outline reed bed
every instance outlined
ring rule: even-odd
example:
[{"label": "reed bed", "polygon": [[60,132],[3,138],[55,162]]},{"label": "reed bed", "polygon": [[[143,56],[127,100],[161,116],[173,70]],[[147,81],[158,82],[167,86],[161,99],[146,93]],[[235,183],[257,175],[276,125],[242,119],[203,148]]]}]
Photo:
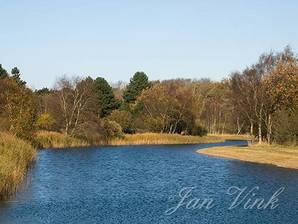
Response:
[{"label": "reed bed", "polygon": [[109,140],[109,145],[135,145],[156,144],[188,144],[207,143],[224,141],[224,138],[217,136],[202,136],[204,137],[197,136],[181,135],[177,134],[173,134],[151,133],[140,133],[138,134],[127,134],[123,137],[125,138],[118,139],[114,139],[110,141]]},{"label": "reed bed", "polygon": [[5,133],[0,133],[0,200],[4,200],[15,194],[17,190],[20,186],[26,176],[26,172],[30,165],[36,158],[36,149],[34,148],[28,143],[15,137],[15,136]]},{"label": "reed bed", "polygon": [[242,135],[230,134],[208,134],[209,137],[213,137],[220,138],[227,140],[253,140],[253,136],[249,135],[244,135],[240,134]]},{"label": "reed bed", "polygon": [[240,135],[220,135],[196,136],[184,135],[176,134],[154,133],[147,133],[127,134],[121,138],[116,138],[105,141],[97,141],[92,143],[92,144],[82,139],[72,137],[68,135],[57,132],[43,131],[39,131],[36,136],[36,141],[40,148],[66,148],[81,147],[93,145],[135,145],[158,144],[187,144],[208,143],[225,141],[227,139],[242,140],[246,140],[250,138],[248,136]]},{"label": "reed bed", "polygon": [[37,133],[36,137],[36,141],[38,145],[42,148],[56,148],[75,147],[88,146],[90,145],[87,141],[80,139],[72,137],[68,135],[56,132],[45,131],[41,131]]}]

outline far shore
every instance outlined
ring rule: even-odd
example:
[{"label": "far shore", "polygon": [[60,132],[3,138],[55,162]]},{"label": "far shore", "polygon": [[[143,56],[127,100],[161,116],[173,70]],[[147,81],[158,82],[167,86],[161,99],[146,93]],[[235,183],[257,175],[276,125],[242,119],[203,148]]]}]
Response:
[{"label": "far shore", "polygon": [[220,147],[214,147],[205,149],[197,150],[197,153],[203,154],[211,156],[219,157],[238,160],[244,161],[264,164],[268,164],[276,166],[285,168],[298,169],[298,147],[296,146],[266,145],[268,144],[255,144],[257,145],[252,145],[245,147],[230,146]]},{"label": "far shore", "polygon": [[191,144],[210,143],[223,142],[226,140],[248,140],[251,138],[247,135],[240,135],[218,134],[210,134],[206,136],[195,136],[175,134],[159,133],[146,133],[126,134],[121,138],[112,139],[106,142],[99,142],[92,144],[80,139],[75,138],[65,135],[61,133],[55,132],[42,131],[38,133],[36,139],[42,149],[53,148],[57,149],[62,148],[73,148],[93,146],[99,146],[108,145],[112,146],[131,145],[145,145],[168,144]]},{"label": "far shore", "polygon": [[135,134],[126,134],[123,138],[111,140],[107,145],[129,145],[164,144],[190,144],[211,143],[222,142],[226,140],[250,140],[249,136],[245,135],[236,135],[222,134],[224,135],[218,134],[210,134],[206,136],[195,136],[175,134],[157,133],[137,133]]}]

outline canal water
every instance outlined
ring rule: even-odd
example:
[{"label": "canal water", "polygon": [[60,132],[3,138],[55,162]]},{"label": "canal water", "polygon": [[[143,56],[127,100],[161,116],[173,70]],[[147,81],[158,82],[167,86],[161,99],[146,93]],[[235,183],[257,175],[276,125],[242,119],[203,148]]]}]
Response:
[{"label": "canal water", "polygon": [[212,157],[196,153],[199,149],[213,146],[240,145],[247,144],[243,141],[227,141],[222,143],[187,145],[158,145],[103,147],[94,147],[77,149],[45,150],[39,152],[36,163],[29,173],[26,183],[15,197],[9,201],[0,203],[0,224],[9,224],[70,223],[74,224],[113,223],[129,224],[154,223],[181,223],[220,224],[259,223],[263,224],[270,223],[294,224],[298,223],[298,171],[270,166]]}]

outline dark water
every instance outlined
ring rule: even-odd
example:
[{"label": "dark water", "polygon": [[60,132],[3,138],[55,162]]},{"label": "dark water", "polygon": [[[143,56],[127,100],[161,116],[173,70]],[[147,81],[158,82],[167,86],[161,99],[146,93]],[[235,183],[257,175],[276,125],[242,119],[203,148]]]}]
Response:
[{"label": "dark water", "polygon": [[[227,142],[223,143],[194,145],[152,146],[101,147],[75,150],[48,150],[40,152],[35,166],[32,170],[27,185],[12,201],[0,204],[0,223],[8,224],[69,223],[75,224],[94,223],[206,223],[225,223],[229,224],[248,223],[280,223],[285,224],[298,223],[298,171],[225,159],[209,157],[195,153],[195,149],[219,145],[243,144],[245,142]],[[232,186],[253,188],[258,185],[259,189],[254,197],[250,195],[244,202],[251,198],[264,198],[267,202],[275,191],[281,187],[285,187],[284,191],[278,196],[278,207],[273,210],[268,206],[266,210],[250,209],[244,209],[242,204],[233,209],[228,209],[236,195],[228,195],[227,190]],[[178,194],[180,190],[187,187],[194,187],[190,195],[185,201],[194,203],[196,199],[214,199],[213,208],[208,210],[206,206],[200,209],[190,209],[192,204],[181,206],[177,211],[170,215],[166,215],[166,210],[176,206],[181,199]]]}]

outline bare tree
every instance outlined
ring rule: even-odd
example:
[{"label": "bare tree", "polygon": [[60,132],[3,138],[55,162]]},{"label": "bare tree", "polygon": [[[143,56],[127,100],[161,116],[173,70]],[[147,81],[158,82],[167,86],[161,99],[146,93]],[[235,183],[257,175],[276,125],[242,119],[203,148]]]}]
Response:
[{"label": "bare tree", "polygon": [[89,111],[92,106],[92,102],[94,102],[93,85],[93,79],[89,78],[83,80],[77,77],[70,79],[66,77],[62,77],[64,78],[59,79],[56,85],[56,92],[58,97],[59,103],[61,109],[64,122],[64,130],[66,134],[73,135],[77,129],[79,124],[83,122],[84,114]]}]

